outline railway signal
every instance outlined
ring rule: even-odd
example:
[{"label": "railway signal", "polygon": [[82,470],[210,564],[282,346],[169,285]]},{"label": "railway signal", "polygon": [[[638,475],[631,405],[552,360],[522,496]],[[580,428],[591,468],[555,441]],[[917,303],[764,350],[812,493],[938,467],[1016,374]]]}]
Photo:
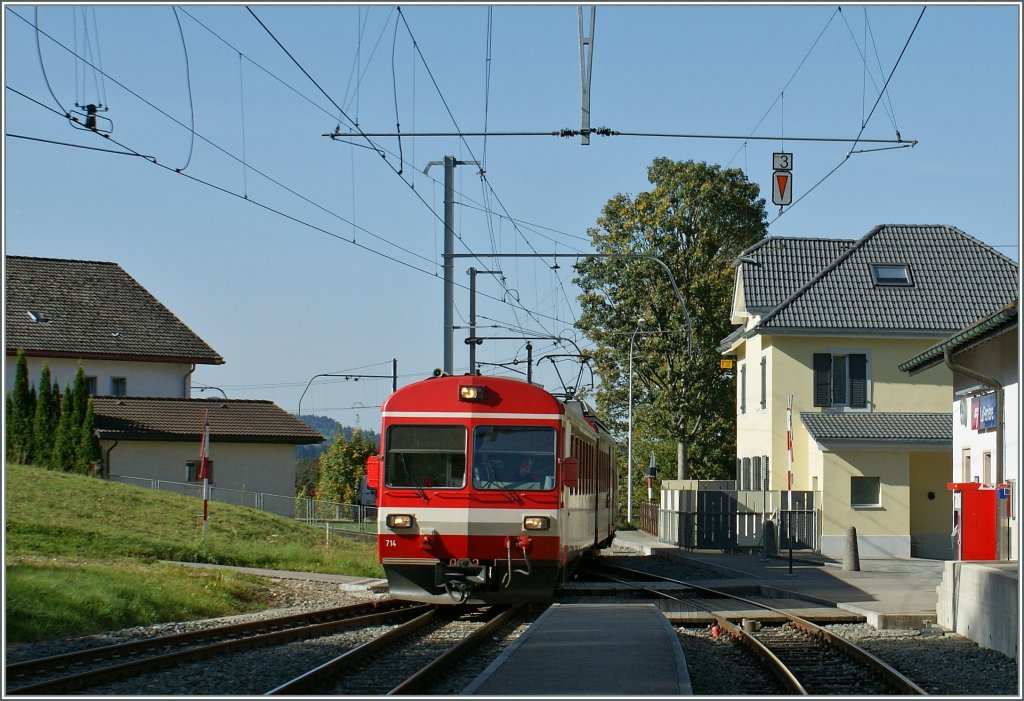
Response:
[{"label": "railway signal", "polygon": [[773,204],[782,206],[792,204],[792,168],[793,160],[792,153],[776,152],[773,156],[773,173],[772,182]]}]

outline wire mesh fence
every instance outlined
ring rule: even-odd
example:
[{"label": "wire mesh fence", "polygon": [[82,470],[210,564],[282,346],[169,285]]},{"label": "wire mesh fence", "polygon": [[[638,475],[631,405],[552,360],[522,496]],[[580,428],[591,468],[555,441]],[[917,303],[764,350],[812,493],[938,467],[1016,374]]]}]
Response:
[{"label": "wire mesh fence", "polygon": [[[288,496],[210,486],[209,500],[268,512],[316,525],[323,525],[328,537],[333,533],[340,536],[353,534],[375,536],[377,532],[377,507],[334,502],[303,497]],[[178,494],[199,500],[203,499],[203,487],[201,483],[183,482],[118,475],[111,475],[111,481]]]}]

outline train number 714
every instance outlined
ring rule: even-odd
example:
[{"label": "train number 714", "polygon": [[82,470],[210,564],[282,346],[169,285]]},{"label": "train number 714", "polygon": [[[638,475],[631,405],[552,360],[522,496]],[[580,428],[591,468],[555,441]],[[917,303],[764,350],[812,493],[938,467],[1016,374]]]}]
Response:
[{"label": "train number 714", "polygon": [[397,547],[397,541],[398,540],[389,538],[384,540],[384,543],[385,547]]}]

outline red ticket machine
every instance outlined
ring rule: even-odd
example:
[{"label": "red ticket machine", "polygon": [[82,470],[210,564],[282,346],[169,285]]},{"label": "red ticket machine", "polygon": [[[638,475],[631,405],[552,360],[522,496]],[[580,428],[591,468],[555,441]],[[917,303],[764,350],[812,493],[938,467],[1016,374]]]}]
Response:
[{"label": "red ticket machine", "polygon": [[953,546],[955,558],[959,560],[998,560],[998,539],[997,526],[999,518],[998,510],[999,492],[996,485],[968,482],[966,483],[947,483],[947,489],[953,492]]}]

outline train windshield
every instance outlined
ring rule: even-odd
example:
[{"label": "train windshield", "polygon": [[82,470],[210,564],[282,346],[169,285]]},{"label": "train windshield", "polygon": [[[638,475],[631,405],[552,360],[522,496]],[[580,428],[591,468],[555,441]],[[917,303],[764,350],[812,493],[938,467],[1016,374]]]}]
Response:
[{"label": "train windshield", "polygon": [[466,465],[466,428],[458,426],[393,426],[388,429],[384,482],[388,487],[435,488],[460,488],[465,485]]},{"label": "train windshield", "polygon": [[554,488],[555,480],[556,433],[553,428],[529,426],[478,426],[474,429],[473,442],[473,485],[478,489],[550,490]]}]

